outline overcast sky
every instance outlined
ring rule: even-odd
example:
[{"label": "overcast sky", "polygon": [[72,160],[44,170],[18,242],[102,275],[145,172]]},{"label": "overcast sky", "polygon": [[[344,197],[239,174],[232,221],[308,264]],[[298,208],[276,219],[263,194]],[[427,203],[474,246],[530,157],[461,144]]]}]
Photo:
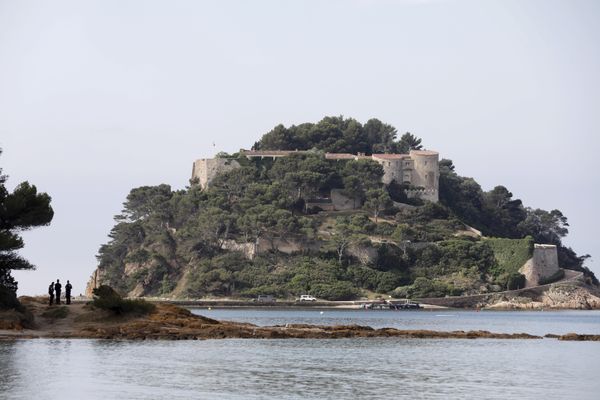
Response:
[{"label": "overcast sky", "polygon": [[[424,145],[453,160],[460,174],[474,177],[486,190],[502,183],[528,206],[550,210],[558,207],[569,219],[571,232],[565,242],[579,253],[600,257],[599,213],[600,45],[600,1],[510,1],[376,0],[318,1],[109,1],[0,1],[0,146],[4,150],[0,163],[11,187],[26,179],[52,196],[55,215],[52,225],[25,233],[26,247],[20,252],[38,266],[38,270],[16,273],[21,294],[44,294],[51,279],[71,280],[78,295],[96,266],[95,255],[107,236],[130,188],[165,183],[179,190],[187,185],[194,159],[247,148],[275,125],[317,121],[326,115],[342,115],[364,121],[374,117],[423,138]],[[599,262],[587,263],[600,276]]]}]

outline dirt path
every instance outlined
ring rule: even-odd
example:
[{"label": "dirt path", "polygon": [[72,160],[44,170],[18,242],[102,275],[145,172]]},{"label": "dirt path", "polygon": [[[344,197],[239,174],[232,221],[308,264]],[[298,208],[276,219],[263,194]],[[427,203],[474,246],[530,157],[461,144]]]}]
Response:
[{"label": "dirt path", "polygon": [[[87,312],[84,308],[85,303],[74,303],[70,305],[58,305],[48,306],[36,300],[27,300],[26,303],[28,309],[34,314],[35,322],[35,329],[11,330],[0,330],[0,337],[57,337],[72,334],[75,330],[76,322],[76,318]],[[62,308],[69,310],[65,318],[58,318],[46,317],[42,315],[47,312],[58,312]]]}]

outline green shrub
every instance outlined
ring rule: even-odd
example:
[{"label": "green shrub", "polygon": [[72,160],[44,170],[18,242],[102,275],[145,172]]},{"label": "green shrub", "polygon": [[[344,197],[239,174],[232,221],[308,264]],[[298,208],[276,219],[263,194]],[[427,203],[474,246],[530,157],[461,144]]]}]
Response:
[{"label": "green shrub", "polygon": [[272,295],[276,297],[284,297],[286,293],[282,288],[278,286],[268,285],[264,285],[244,290],[239,294],[243,297],[255,297],[259,295]]},{"label": "green shrub", "polygon": [[64,306],[56,308],[51,308],[45,311],[41,314],[42,317],[50,319],[61,319],[66,318],[69,313],[69,310],[67,306]]},{"label": "green shrub", "polygon": [[310,291],[313,296],[324,299],[333,301],[338,300],[351,300],[355,298],[359,295],[359,290],[353,286],[350,282],[342,281],[331,284],[317,284],[311,287]]},{"label": "green shrub", "polygon": [[8,289],[1,285],[0,286],[0,310],[7,309],[15,309],[19,311],[22,307],[16,296],[14,292]]},{"label": "green shrub", "polygon": [[443,297],[449,295],[453,296],[461,294],[461,291],[457,289],[452,285],[433,279],[429,279],[422,277],[418,277],[409,290],[410,297]]},{"label": "green shrub", "polygon": [[139,314],[141,315],[150,313],[155,309],[155,305],[149,303],[141,299],[130,300],[132,299],[124,299],[115,291],[111,287],[106,285],[103,285],[93,290],[94,298],[92,302],[93,306],[101,309],[106,310],[118,315],[133,314]]},{"label": "green shrub", "polygon": [[357,287],[366,289],[382,293],[388,293],[398,286],[403,283],[407,283],[407,277],[401,272],[395,270],[386,272],[380,271],[364,266],[351,265],[353,266],[348,267],[348,274],[353,284]]},{"label": "green shrub", "polygon": [[494,256],[497,262],[497,266],[491,269],[493,275],[498,276],[504,273],[509,274],[518,273],[518,270],[533,256],[534,240],[530,236],[523,239],[515,239],[493,238],[484,241],[490,246],[494,253]]},{"label": "green shrub", "polygon": [[506,286],[508,290],[512,290],[521,289],[525,287],[526,282],[526,278],[523,274],[517,273],[512,273],[507,276]]},{"label": "green shrub", "polygon": [[163,296],[164,295],[171,293],[175,288],[176,287],[175,282],[169,278],[169,276],[165,274],[161,282],[161,287],[160,292]]},{"label": "green shrub", "polygon": [[149,252],[147,250],[143,249],[138,249],[128,254],[125,258],[125,262],[128,263],[143,263],[149,260],[150,256],[151,256]]},{"label": "green shrub", "polygon": [[411,287],[410,285],[408,286],[400,286],[393,290],[392,295],[393,297],[400,298],[409,298],[410,296],[410,291]]},{"label": "green shrub", "polygon": [[388,237],[393,235],[396,229],[397,228],[393,225],[388,223],[383,222],[378,224],[377,224],[375,228],[373,233],[376,235],[381,236]]}]

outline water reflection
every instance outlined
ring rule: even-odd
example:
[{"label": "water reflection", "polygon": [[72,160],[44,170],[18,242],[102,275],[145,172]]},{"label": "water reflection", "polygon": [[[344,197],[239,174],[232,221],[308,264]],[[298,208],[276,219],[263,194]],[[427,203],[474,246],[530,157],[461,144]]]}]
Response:
[{"label": "water reflection", "polygon": [[116,398],[139,399],[179,399],[202,398],[232,399],[357,398],[476,398],[503,399],[510,397],[529,399],[595,398],[600,388],[596,375],[600,367],[597,343],[570,343],[553,340],[430,340],[379,338],[375,339],[312,340],[214,340],[210,341],[144,342],[77,340],[28,340],[12,342],[0,342],[0,398],[19,399],[56,399],[62,393],[71,398],[98,399]]}]

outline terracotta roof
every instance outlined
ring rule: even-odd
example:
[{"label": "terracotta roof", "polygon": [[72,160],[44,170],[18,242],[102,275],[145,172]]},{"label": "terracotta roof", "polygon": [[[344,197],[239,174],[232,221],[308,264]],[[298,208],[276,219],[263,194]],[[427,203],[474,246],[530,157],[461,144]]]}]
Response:
[{"label": "terracotta roof", "polygon": [[356,158],[356,156],[352,154],[348,153],[326,153],[325,156],[326,159],[352,159]]},{"label": "terracotta roof", "polygon": [[[435,151],[425,150],[411,150],[409,154],[388,154],[380,153],[369,156],[360,153],[356,155],[348,153],[326,153],[324,158],[332,160],[368,159],[397,160],[408,158],[412,155],[423,156],[429,156],[438,155],[439,153]],[[302,150],[241,150],[240,153],[250,157],[283,157],[295,154],[310,154],[312,151]]]},{"label": "terracotta roof", "polygon": [[425,150],[411,150],[410,153],[411,154],[427,156],[428,155],[438,155],[439,153],[435,151]]},{"label": "terracotta roof", "polygon": [[410,156],[407,154],[373,154],[372,156],[375,160],[375,158],[389,160],[396,160],[406,158]]}]

